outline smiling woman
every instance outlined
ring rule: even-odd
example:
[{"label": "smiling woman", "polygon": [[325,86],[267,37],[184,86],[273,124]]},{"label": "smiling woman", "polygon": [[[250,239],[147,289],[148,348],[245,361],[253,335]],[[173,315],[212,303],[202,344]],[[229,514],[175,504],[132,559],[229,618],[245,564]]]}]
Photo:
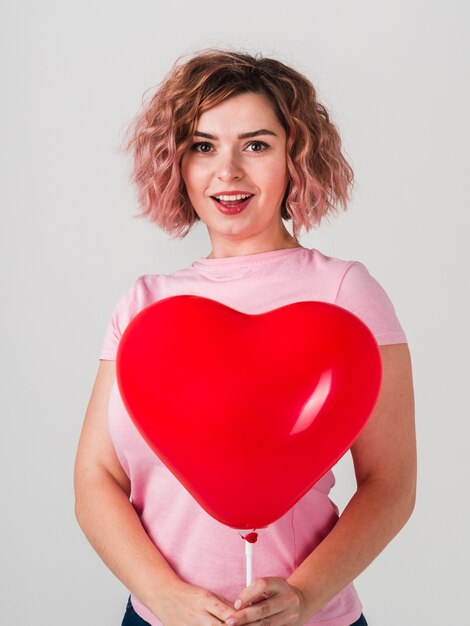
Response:
[{"label": "smiling woman", "polygon": [[[347,207],[354,176],[351,168],[342,154],[340,136],[325,107],[318,101],[315,88],[305,76],[277,60],[228,51],[207,50],[182,63],[177,62],[129,127],[123,145],[124,150],[133,152],[134,164],[131,180],[137,187],[140,210],[137,216],[147,218],[174,237],[184,238],[196,221],[210,217],[209,234],[214,236],[213,256],[225,256],[272,249],[271,235],[275,234],[275,247],[298,245],[299,230],[303,227],[308,231],[325,217]],[[241,225],[235,224],[233,220],[221,222],[220,215],[239,215],[241,211],[211,203],[211,196],[232,194],[239,191],[250,193],[254,198],[245,205]],[[227,240],[222,249],[216,228],[222,228]],[[293,221],[293,235],[289,234],[282,221]],[[270,215],[259,218],[267,209]],[[269,224],[268,233],[262,227]]]},{"label": "smiling woman", "polygon": [[[206,50],[173,67],[131,124],[123,147],[133,153],[132,182],[137,186],[140,214],[172,236],[183,239],[197,221],[206,226],[212,248],[208,255],[169,275],[142,274],[119,300],[109,320],[100,355],[101,362],[84,421],[75,464],[76,516],[84,533],[111,570],[131,592],[122,626],[211,626],[221,623],[281,626],[367,626],[353,581],[404,526],[414,507],[416,478],[413,385],[407,340],[387,293],[359,260],[335,258],[299,244],[299,232],[320,225],[322,220],[347,206],[354,173],[342,154],[340,136],[307,77],[277,60],[234,51]],[[350,449],[358,488],[342,514],[328,497],[335,480],[331,467],[285,515],[270,525],[256,549],[252,583],[247,588],[239,535],[208,515],[145,442],[129,416],[116,384],[115,362],[122,335],[137,314],[159,300],[185,294],[210,299],[252,316],[302,301],[324,301],[349,310],[369,327],[380,347],[383,369],[382,389],[372,415]],[[303,341],[297,328],[286,328],[282,336],[268,336],[275,350],[277,340],[285,347]],[[266,469],[269,481],[278,469],[287,482],[294,469],[273,453],[275,465]],[[186,331],[204,338],[193,311],[185,317]],[[258,371],[260,389],[269,394],[275,385],[268,372]],[[196,397],[212,400],[210,379],[205,389],[199,383]],[[175,370],[175,393],[186,393],[188,387]],[[280,377],[296,357],[295,351],[276,368]],[[250,389],[237,386],[241,401],[250,402]],[[185,333],[174,327],[175,352]],[[243,358],[252,359],[257,344],[252,341]],[[150,393],[163,392],[156,379]],[[230,420],[228,410],[219,418]],[[179,443],[182,433],[175,428]]]}]

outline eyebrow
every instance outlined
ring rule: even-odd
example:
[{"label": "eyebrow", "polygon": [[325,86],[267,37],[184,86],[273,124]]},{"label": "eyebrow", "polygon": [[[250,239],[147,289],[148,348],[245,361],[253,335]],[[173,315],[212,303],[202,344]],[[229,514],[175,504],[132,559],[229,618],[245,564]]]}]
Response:
[{"label": "eyebrow", "polygon": [[[238,139],[243,139],[260,136],[261,135],[267,135],[278,136],[274,132],[267,129],[259,129],[261,130],[252,131],[244,133],[238,135]],[[207,139],[218,140],[218,137],[210,134],[199,131],[195,131],[194,135],[197,136],[207,138]]]}]

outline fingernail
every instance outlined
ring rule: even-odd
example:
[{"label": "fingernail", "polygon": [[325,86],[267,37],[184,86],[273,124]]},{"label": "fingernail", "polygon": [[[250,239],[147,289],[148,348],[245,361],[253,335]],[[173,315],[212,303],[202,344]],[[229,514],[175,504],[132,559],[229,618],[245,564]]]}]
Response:
[{"label": "fingernail", "polygon": [[[237,599],[234,604],[234,608],[237,610],[241,607],[242,603],[241,600]],[[230,626],[232,626],[231,624]]]},{"label": "fingernail", "polygon": [[236,620],[232,618],[230,619],[226,622],[228,626],[235,626],[236,624]]}]

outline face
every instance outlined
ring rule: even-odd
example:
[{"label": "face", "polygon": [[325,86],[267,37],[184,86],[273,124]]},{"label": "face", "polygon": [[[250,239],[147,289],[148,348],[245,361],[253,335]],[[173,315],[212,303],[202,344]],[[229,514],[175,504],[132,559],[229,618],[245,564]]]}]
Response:
[{"label": "face", "polygon": [[[268,98],[264,94],[244,93],[231,97],[203,113],[200,118],[190,147],[183,156],[181,164],[181,173],[191,203],[199,217],[207,226],[213,249],[219,252],[226,251],[243,254],[246,249],[277,247],[290,236],[281,219],[281,204],[288,182],[286,152],[286,134],[274,111]],[[242,211],[235,208],[228,212],[211,197],[222,193],[241,192],[253,195]]]}]

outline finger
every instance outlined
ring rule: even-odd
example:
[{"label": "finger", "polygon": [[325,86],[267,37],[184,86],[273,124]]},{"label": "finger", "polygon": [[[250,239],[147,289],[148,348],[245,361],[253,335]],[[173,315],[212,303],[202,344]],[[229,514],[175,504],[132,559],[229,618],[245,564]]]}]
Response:
[{"label": "finger", "polygon": [[234,602],[234,607],[238,610],[251,604],[262,601],[281,590],[283,585],[285,586],[285,580],[277,577],[264,577],[254,581],[239,594],[238,598],[239,602]]},{"label": "finger", "polygon": [[261,623],[265,624],[268,617],[271,626],[275,626],[276,622],[271,621],[286,610],[285,602],[279,593],[275,595],[271,599],[256,603],[230,615],[226,622],[230,626],[239,626],[247,624],[251,626],[255,624]]},{"label": "finger", "polygon": [[211,594],[208,599],[205,608],[208,613],[212,616],[218,618],[221,622],[225,622],[228,617],[233,614],[233,608],[229,601],[224,598]]},{"label": "finger", "polygon": [[[287,626],[295,623],[292,615],[286,609],[269,617],[269,626]],[[265,626],[266,622],[263,618],[263,620],[248,623],[246,626]]]},{"label": "finger", "polygon": [[216,617],[209,613],[206,613],[208,619],[210,619],[213,621],[204,621],[204,625],[205,624],[212,626],[218,626],[224,624],[225,622]]}]

